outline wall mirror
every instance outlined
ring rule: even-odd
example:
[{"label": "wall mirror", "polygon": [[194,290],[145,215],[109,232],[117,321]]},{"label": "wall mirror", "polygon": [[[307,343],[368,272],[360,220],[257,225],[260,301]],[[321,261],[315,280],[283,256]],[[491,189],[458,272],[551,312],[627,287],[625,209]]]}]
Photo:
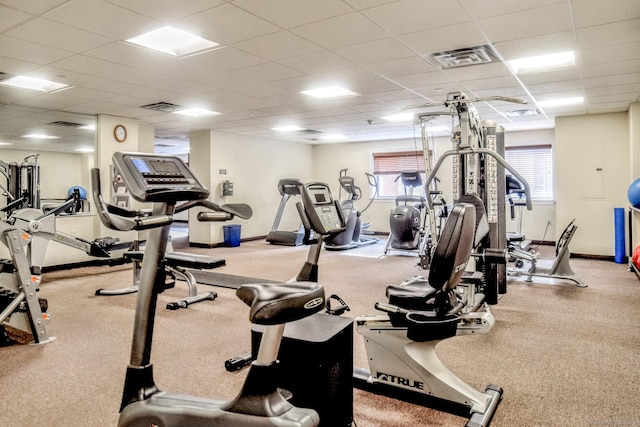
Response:
[{"label": "wall mirror", "polygon": [[[19,167],[24,164],[29,165],[37,164],[37,174],[30,174],[38,183],[31,183],[31,192],[35,193],[37,187],[42,204],[51,205],[66,199],[71,188],[78,185],[86,190],[90,199],[90,171],[93,166],[93,153],[95,148],[96,116],[20,106],[0,105],[0,161],[4,164],[3,169],[4,176],[0,176],[1,193],[0,200],[0,207],[5,206],[12,199],[20,196],[15,189],[9,190],[11,183],[6,173],[6,165],[15,164]],[[89,210],[88,202],[84,209]]]}]

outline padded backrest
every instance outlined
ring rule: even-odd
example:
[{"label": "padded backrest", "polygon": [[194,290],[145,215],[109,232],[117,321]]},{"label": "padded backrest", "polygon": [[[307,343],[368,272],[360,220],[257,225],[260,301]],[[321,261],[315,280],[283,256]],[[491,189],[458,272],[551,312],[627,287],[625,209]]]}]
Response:
[{"label": "padded backrest", "polygon": [[458,284],[467,264],[472,252],[474,239],[476,218],[476,210],[473,205],[466,203],[456,203],[453,208],[445,224],[440,238],[436,246],[430,265],[428,282],[434,289],[446,291],[453,288]]},{"label": "padded backrest", "polygon": [[476,215],[475,220],[475,236],[473,245],[475,248],[489,232],[490,230],[485,207],[483,201],[476,195],[470,194],[466,194],[459,198],[458,203],[467,203],[473,205],[475,208]]}]

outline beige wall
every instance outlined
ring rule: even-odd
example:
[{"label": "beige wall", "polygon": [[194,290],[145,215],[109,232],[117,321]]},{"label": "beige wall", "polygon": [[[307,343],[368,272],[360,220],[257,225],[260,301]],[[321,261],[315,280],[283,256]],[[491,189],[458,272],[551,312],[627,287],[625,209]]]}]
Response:
[{"label": "beige wall", "polygon": [[[196,211],[190,214],[190,242],[204,244],[216,244],[224,241],[222,226],[232,224],[241,224],[242,238],[266,236],[272,226],[280,200],[277,184],[281,178],[297,178],[303,181],[310,181],[314,175],[312,158],[313,150],[310,145],[246,136],[242,136],[205,130],[190,134],[190,164],[194,172],[213,193],[211,200],[219,204],[232,203],[247,203],[252,207],[254,214],[250,220],[235,219],[234,221],[222,223],[198,223],[195,219]],[[300,221],[295,210],[295,201],[291,200],[287,205],[286,214],[279,229],[297,229]],[[234,196],[222,197],[220,193],[220,183],[224,180],[230,180],[234,186]],[[227,172],[222,175],[221,170]]]},{"label": "beige wall", "polygon": [[[557,207],[554,203],[535,203],[532,211],[523,211],[523,233],[530,239],[555,240],[571,218],[576,218],[579,229],[570,248],[575,253],[613,256],[613,207],[628,207],[626,193],[629,183],[638,177],[640,144],[640,104],[636,103],[625,113],[557,118],[556,131],[505,132],[506,146],[545,143],[554,144]],[[232,223],[242,224],[242,238],[265,236],[271,228],[280,199],[276,184],[280,178],[298,178],[304,181],[316,180],[328,183],[336,197],[339,191],[338,178],[340,170],[346,168],[363,190],[363,199],[357,202],[359,209],[367,205],[369,194],[365,172],[370,172],[372,152],[403,149],[421,149],[420,140],[378,141],[336,144],[310,145],[209,131],[193,133],[190,161],[197,174],[214,193],[213,200],[218,203],[248,203],[255,210],[251,220],[236,220]],[[98,149],[95,155],[42,152],[39,159],[41,166],[41,192],[44,197],[63,198],[70,186],[81,185],[91,191],[89,169],[97,164],[102,170],[103,187],[109,184],[111,156],[115,151],[151,151],[153,146],[153,126],[132,120],[108,116],[99,116],[97,133]],[[90,240],[100,236],[119,236],[123,242],[136,238],[104,228],[94,216],[91,225],[63,222],[60,228]],[[394,204],[393,200],[380,200],[374,202],[363,218],[375,231],[388,232],[389,213]],[[191,220],[192,242],[213,244],[223,242],[222,222],[205,229]],[[296,229],[299,224],[293,201],[288,204],[280,229]],[[32,152],[0,149],[0,159],[6,162],[19,161]],[[128,140],[119,144],[113,137],[113,127],[121,122],[128,127]],[[219,194],[219,183],[226,178],[234,183],[234,196],[222,198]],[[442,168],[440,189],[448,196],[450,167],[446,165]],[[436,157],[450,147],[449,138],[436,138]],[[81,251],[64,248],[71,257],[87,259]],[[516,222],[507,221],[507,230],[515,231]],[[547,220],[551,220],[551,226],[545,231]],[[220,174],[220,169],[226,169],[226,175]],[[640,237],[640,225],[635,225]]]},{"label": "beige wall", "polygon": [[[556,141],[555,152],[556,188],[557,209],[556,217],[559,224],[564,224],[575,218],[578,229],[571,243],[571,252],[581,254],[614,256],[614,208],[628,206],[626,193],[630,182],[629,126],[627,113],[607,114],[556,118],[555,137]],[[560,233],[563,229],[557,229],[556,236]]]},{"label": "beige wall", "polygon": [[[628,180],[628,184],[631,184],[636,179],[640,178],[640,104],[639,102],[631,104],[628,114],[629,132],[629,146],[630,172]],[[632,251],[636,246],[640,244],[640,213],[634,211],[631,219],[632,221],[633,235],[631,243]],[[629,242],[627,240],[626,248],[629,253]]]}]

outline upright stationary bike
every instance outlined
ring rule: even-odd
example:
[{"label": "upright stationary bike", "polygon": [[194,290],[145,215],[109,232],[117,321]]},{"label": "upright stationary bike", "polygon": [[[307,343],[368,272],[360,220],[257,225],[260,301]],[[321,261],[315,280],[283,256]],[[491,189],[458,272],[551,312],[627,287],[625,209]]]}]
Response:
[{"label": "upright stationary bike", "polygon": [[[148,154],[114,153],[113,162],[133,198],[141,202],[153,202],[152,215],[139,217],[134,213],[105,203],[100,192],[100,173],[97,168],[92,171],[94,200],[101,220],[107,227],[119,230],[149,230],[137,301],[131,356],[126,378],[119,421],[119,426],[255,426],[310,427],[319,425],[318,415],[314,410],[297,408],[288,403],[276,385],[276,361],[285,323],[303,318],[322,309],[324,305],[324,289],[320,284],[313,282],[296,282],[288,284],[251,284],[241,286],[235,294],[250,307],[251,323],[265,325],[257,359],[252,365],[240,394],[229,402],[172,394],[160,391],[153,378],[153,369],[150,359],[156,303],[165,281],[163,259],[177,202],[189,206],[215,207],[214,212],[200,212],[198,220],[215,221],[237,216],[243,219],[251,215],[250,206],[239,204],[218,206],[206,200],[209,194],[180,158]],[[327,200],[328,188],[319,186],[303,192],[304,208],[298,207],[299,212],[304,211],[312,229],[321,236],[313,247],[318,251],[322,244],[322,236],[343,231],[343,222],[338,204],[312,205],[311,201],[321,202]]]}]

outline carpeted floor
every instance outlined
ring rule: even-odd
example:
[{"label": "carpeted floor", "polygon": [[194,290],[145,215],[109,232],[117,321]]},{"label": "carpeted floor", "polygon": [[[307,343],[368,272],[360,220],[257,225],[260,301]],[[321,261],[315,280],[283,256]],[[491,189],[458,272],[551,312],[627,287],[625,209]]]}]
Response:
[{"label": "carpeted floor", "polygon": [[[492,426],[587,426],[640,425],[640,402],[637,389],[640,382],[640,280],[624,266],[613,262],[571,259],[572,267],[589,288],[576,288],[571,282],[550,284],[510,282],[508,291],[492,309],[497,322],[490,334],[458,337],[441,342],[437,351],[446,365],[466,382],[479,389],[494,383],[504,388],[504,397],[494,417]],[[94,267],[46,273],[41,286],[40,296],[49,299],[50,331],[58,340],[43,346],[16,345],[0,349],[0,427],[116,425],[125,370],[128,361],[135,296],[94,296],[95,289],[128,286],[132,277],[130,264],[116,267]],[[229,374],[224,367],[225,359],[245,353],[250,347],[250,327],[247,307],[235,297],[234,290],[200,285],[201,291],[215,289],[219,298],[176,311],[164,310],[164,304],[187,293],[184,283],[179,283],[160,297],[152,358],[157,382],[161,389],[215,398],[232,399],[242,382],[247,370]],[[416,258],[401,256],[342,256],[340,252],[322,251],[320,277],[328,295],[336,293],[350,305],[349,317],[375,313],[374,302],[384,301],[385,287],[421,273],[415,266]],[[211,249],[181,248],[176,240],[173,248],[225,258],[228,264],[217,272],[283,281],[293,278],[306,258],[306,248],[273,246],[261,241],[243,242],[240,247]],[[390,426],[462,426],[465,418],[354,390],[354,418],[358,427]],[[361,336],[354,335],[354,365],[366,367],[367,363]]]}]

